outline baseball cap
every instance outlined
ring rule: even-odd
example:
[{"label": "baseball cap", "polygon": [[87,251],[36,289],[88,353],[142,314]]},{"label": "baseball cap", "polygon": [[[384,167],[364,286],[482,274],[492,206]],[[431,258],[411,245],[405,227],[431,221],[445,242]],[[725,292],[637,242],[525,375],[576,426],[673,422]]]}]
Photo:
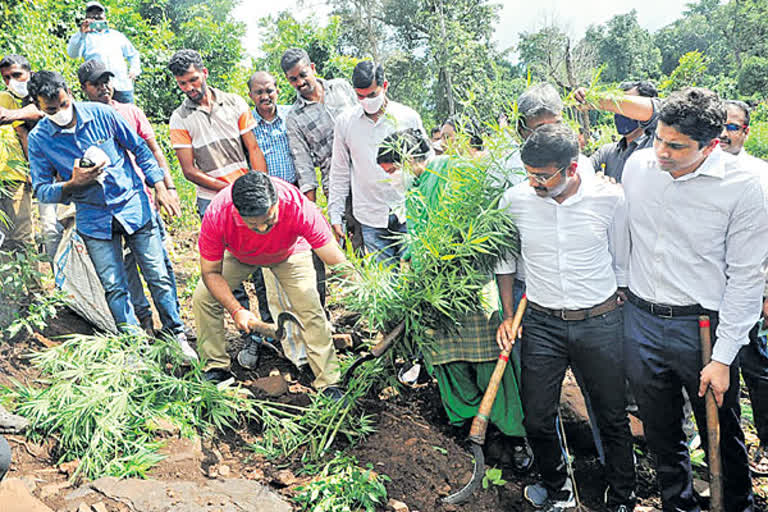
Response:
[{"label": "baseball cap", "polygon": [[99,2],[97,1],[88,1],[85,6],[85,10],[86,12],[92,9],[98,9],[102,11],[106,11],[105,7]]},{"label": "baseball cap", "polygon": [[103,62],[91,59],[85,62],[78,68],[78,78],[82,86],[87,81],[94,82],[98,81],[103,75],[108,74],[113,77],[115,75],[107,69]]}]

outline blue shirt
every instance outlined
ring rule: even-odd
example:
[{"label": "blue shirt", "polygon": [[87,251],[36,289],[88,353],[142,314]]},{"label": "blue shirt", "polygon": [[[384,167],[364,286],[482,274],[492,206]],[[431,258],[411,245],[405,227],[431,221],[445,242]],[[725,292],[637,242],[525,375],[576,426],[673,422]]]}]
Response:
[{"label": "blue shirt", "polygon": [[118,91],[133,91],[133,83],[128,76],[129,70],[138,76],[141,72],[140,63],[140,54],[124,34],[114,29],[108,29],[104,31],[83,33],[79,31],[72,35],[68,43],[67,52],[71,58],[82,58],[87,61],[92,59],[102,62],[108,70],[114,74],[113,83],[114,89]]},{"label": "blue shirt", "polygon": [[259,146],[265,157],[268,174],[282,179],[292,184],[297,183],[296,171],[288,140],[285,121],[285,116],[290,107],[278,105],[275,118],[269,123],[259,115],[257,109],[253,109],[253,115],[257,123],[253,131]]},{"label": "blue shirt", "polygon": [[[75,103],[76,125],[66,131],[46,118],[41,120],[29,135],[29,156],[33,189],[38,200],[45,203],[75,203],[77,208],[76,217],[78,231],[93,238],[108,240],[112,238],[112,218],[116,219],[129,235],[144,225],[152,218],[152,211],[147,194],[143,193],[143,185],[128,156],[128,151],[134,155],[136,163],[144,173],[147,183],[151,186],[164,179],[164,174],[145,142],[112,107],[98,103]],[[106,153],[110,161],[103,171],[103,183],[96,182],[68,193],[63,190],[63,182],[71,180],[74,161],[83,157],[87,149],[95,145]]]}]

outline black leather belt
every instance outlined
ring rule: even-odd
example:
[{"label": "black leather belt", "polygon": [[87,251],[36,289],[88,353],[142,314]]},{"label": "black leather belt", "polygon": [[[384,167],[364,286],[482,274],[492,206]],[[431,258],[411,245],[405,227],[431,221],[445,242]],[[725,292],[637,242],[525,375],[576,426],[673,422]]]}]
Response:
[{"label": "black leather belt", "polygon": [[676,306],[652,303],[641,298],[628,290],[627,295],[628,301],[640,309],[648,312],[655,316],[662,318],[670,318],[686,316],[695,316],[703,314],[711,315],[716,312],[704,308],[703,306],[696,304],[697,305]]},{"label": "black leather belt", "polygon": [[556,309],[552,309],[541,306],[529,300],[528,304],[532,309],[557,317],[565,321],[581,321],[607,313],[618,308],[617,294],[615,293],[602,303],[592,307],[576,310]]}]

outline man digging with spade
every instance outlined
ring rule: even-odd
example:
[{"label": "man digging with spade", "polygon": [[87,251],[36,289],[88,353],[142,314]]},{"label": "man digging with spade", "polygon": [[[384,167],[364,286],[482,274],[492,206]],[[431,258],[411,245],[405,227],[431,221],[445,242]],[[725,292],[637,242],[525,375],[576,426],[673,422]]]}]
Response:
[{"label": "man digging with spade", "polygon": [[[317,290],[311,250],[327,265],[338,265],[347,261],[333,237],[329,226],[319,209],[295,187],[278,178],[270,177],[263,173],[251,171],[217,194],[211,203],[203,220],[198,244],[201,256],[201,279],[193,296],[193,312],[198,333],[198,348],[201,356],[206,359],[206,378],[218,383],[232,378],[226,344],[223,310],[228,311],[240,331],[251,332],[257,321],[255,315],[240,305],[232,293],[233,288],[258,269],[263,269],[273,318],[278,318],[280,312],[288,310],[295,314],[305,328],[294,337],[305,345],[309,365],[315,377],[314,386],[332,399],[341,399],[342,393],[336,385],[340,376],[329,324],[324,313]],[[252,349],[237,359],[246,358],[249,365],[254,368],[258,361],[258,345],[251,344]]]}]

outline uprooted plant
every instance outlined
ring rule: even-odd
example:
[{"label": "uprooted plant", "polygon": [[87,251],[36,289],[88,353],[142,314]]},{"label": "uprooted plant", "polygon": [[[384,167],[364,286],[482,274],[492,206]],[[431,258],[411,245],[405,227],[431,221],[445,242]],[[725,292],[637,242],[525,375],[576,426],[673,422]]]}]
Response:
[{"label": "uprooted plant", "polygon": [[246,418],[256,414],[250,401],[233,389],[220,389],[202,379],[201,366],[195,366],[180,377],[181,354],[174,343],[158,341],[150,345],[145,338],[124,334],[116,336],[71,336],[59,346],[31,355],[30,359],[42,375],[35,386],[28,386],[15,381],[14,388],[4,390],[5,398],[17,404],[16,412],[30,419],[29,437],[36,440],[53,438],[56,442],[54,451],[59,463],[79,459],[79,464],[72,477],[73,481],[81,477],[94,478],[105,475],[121,477],[145,475],[147,470],[163,458],[158,451],[162,444],[155,439],[154,431],[161,420],[175,424],[185,436],[233,427]]}]

